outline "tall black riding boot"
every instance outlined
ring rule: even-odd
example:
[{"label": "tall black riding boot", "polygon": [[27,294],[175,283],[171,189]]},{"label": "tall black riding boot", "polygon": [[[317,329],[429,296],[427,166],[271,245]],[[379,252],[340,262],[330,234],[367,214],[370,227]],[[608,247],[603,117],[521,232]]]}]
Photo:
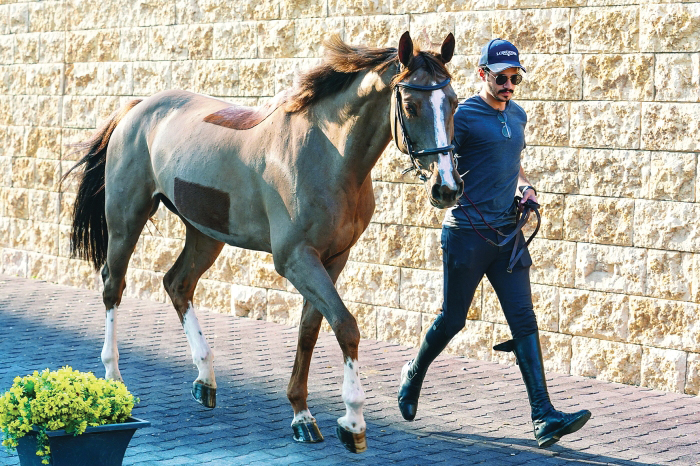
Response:
[{"label": "tall black riding boot", "polygon": [[531,418],[533,422],[534,434],[540,448],[545,448],[557,442],[564,435],[572,433],[580,429],[588,420],[591,416],[591,412],[587,410],[582,410],[575,413],[566,413],[556,410],[552,405],[548,394],[538,331],[533,334],[512,340],[495,346],[494,349],[501,351],[514,351],[524,382],[526,386],[531,408]]},{"label": "tall black riding boot", "polygon": [[421,387],[429,366],[448,344],[451,339],[444,331],[444,324],[442,321],[442,315],[439,315],[429,329],[423,341],[416,357],[403,366],[401,374],[401,381],[398,393],[398,402],[399,408],[404,419],[411,421],[415,418]]}]

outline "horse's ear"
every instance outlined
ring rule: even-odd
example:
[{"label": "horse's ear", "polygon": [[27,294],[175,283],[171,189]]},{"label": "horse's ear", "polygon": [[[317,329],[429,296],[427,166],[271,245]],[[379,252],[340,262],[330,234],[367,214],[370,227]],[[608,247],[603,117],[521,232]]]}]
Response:
[{"label": "horse's ear", "polygon": [[445,39],[441,47],[441,57],[444,63],[448,63],[453,56],[454,51],[455,47],[455,39],[452,33],[449,33]]},{"label": "horse's ear", "polygon": [[406,31],[401,37],[399,42],[398,55],[399,60],[404,66],[408,67],[409,62],[413,54],[413,44],[412,40],[408,31]]}]

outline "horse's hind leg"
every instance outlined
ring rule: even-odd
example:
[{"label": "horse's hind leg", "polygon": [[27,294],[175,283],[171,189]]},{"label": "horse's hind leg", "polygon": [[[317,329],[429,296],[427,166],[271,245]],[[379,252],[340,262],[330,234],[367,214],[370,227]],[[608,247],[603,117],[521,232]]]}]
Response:
[{"label": "horse's hind leg", "polygon": [[[316,443],[324,440],[319,428],[307,405],[308,389],[308,377],[310,364],[322,321],[323,315],[305,299],[300,322],[299,329],[297,350],[292,375],[290,379],[287,391],[287,396],[294,410],[292,425],[295,441],[309,443]],[[347,261],[348,253],[336,259],[326,268],[334,284]]]},{"label": "horse's hind leg", "polygon": [[214,408],[216,403],[216,382],[213,367],[214,355],[203,334],[196,315],[192,300],[196,286],[200,277],[215,261],[222,249],[224,244],[209,237],[200,232],[186,222],[187,229],[185,247],[173,266],[166,274],[164,278],[164,285],[180,318],[190,346],[193,360],[199,371],[198,377],[193,384],[192,394],[196,401],[209,408]]}]

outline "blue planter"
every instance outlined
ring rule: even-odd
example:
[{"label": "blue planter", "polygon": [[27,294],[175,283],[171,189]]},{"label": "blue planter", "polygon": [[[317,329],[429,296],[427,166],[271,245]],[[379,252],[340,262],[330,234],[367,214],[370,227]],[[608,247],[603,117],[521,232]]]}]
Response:
[{"label": "blue planter", "polygon": [[[94,427],[88,427],[83,434],[76,436],[65,432],[65,430],[47,431],[51,453],[51,466],[121,466],[126,449],[136,429],[150,426],[150,422],[131,417],[126,422],[118,424],[110,424]],[[36,455],[37,434],[34,430],[19,439],[17,450],[21,466],[42,466],[42,457]]]}]

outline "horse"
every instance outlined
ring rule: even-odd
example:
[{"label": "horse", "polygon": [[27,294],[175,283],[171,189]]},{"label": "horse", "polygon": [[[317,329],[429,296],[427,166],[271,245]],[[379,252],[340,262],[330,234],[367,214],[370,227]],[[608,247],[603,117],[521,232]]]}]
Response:
[{"label": "horse", "polygon": [[366,425],[362,412],[365,396],[360,381],[358,359],[360,335],[356,320],[340,299],[334,285],[348,259],[349,251],[369,224],[375,205],[370,171],[393,138],[422,179],[431,204],[439,208],[452,207],[463,192],[463,183],[457,171],[451,144],[457,100],[446,65],[454,54],[455,39],[450,33],[442,44],[440,52],[419,51],[406,31],[395,49],[347,45],[337,35],[325,42],[327,52],[323,63],[303,73],[296,84],[261,107],[236,106],[222,100],[181,90],[167,90],[120,107],[89,139],[76,145],[82,156],[66,175],[81,166],[71,232],[71,254],[91,262],[102,273],[106,339],[100,355],[108,378],[121,380],[117,339],[117,312],[124,288],[126,269],[144,225],[162,203],[185,223],[185,247],[162,280],[185,332],[198,373],[191,395],[205,407],[215,408],[217,388],[213,366],[214,355],[196,318],[193,295],[200,276],[212,265],[225,244],[272,253],[276,271],[290,281],[304,298],[296,356],[286,395],[293,409],[292,432],[295,441],[310,443],[324,441],[307,403],[307,384],[310,361],[323,318],[328,320],[344,356],[342,394],[347,413],[337,420],[336,433],[347,450],[360,453],[366,449]]}]

